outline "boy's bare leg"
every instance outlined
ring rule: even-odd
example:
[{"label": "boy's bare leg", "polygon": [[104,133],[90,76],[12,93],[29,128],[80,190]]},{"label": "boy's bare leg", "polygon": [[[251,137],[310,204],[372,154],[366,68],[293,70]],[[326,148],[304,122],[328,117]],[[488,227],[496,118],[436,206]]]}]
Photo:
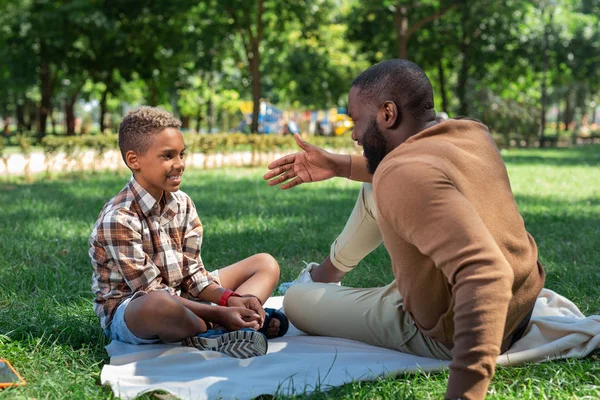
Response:
[{"label": "boy's bare leg", "polygon": [[241,295],[250,294],[256,296],[262,304],[267,300],[272,293],[279,279],[279,266],[277,262],[271,255],[264,253],[259,253],[219,270],[218,274],[223,288],[230,289]]},{"label": "boy's bare leg", "polygon": [[[219,277],[222,287],[233,290],[241,295],[252,295],[257,297],[263,305],[272,293],[279,279],[280,272],[278,263],[271,255],[264,253],[259,253],[219,270]],[[272,318],[268,330],[269,336],[275,336],[279,329],[280,323],[278,319]]]},{"label": "boy's bare leg", "polygon": [[182,304],[176,297],[165,291],[153,291],[131,301],[131,303],[126,308],[124,317],[128,328],[135,335],[140,338],[149,339],[158,337],[166,343],[179,341],[207,330],[207,326],[205,322]]}]

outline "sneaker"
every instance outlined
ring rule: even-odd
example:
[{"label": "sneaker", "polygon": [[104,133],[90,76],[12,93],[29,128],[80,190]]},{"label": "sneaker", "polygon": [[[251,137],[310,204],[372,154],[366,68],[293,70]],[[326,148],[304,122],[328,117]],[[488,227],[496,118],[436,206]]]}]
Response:
[{"label": "sneaker", "polygon": [[[296,279],[290,282],[281,283],[276,292],[276,295],[280,296],[284,295],[287,290],[292,286],[299,283],[310,283],[314,282],[311,277],[311,273],[312,269],[319,266],[319,264],[315,262],[307,263],[305,262],[306,266],[299,274]],[[331,282],[330,284],[341,286],[341,282]]]},{"label": "sneaker", "polygon": [[181,345],[194,347],[200,350],[215,351],[223,353],[235,358],[241,359],[265,355],[268,348],[267,339],[265,335],[259,332],[249,328],[245,328],[235,331],[228,331],[221,329],[211,330],[183,340]]}]

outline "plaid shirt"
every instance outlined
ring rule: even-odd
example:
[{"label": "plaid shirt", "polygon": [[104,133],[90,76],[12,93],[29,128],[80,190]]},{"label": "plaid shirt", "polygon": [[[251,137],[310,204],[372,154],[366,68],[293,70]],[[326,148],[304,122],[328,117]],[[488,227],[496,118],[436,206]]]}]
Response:
[{"label": "plaid shirt", "polygon": [[91,233],[89,255],[94,268],[92,290],[95,295],[94,309],[104,330],[108,327],[119,304],[129,297],[134,298],[154,290],[166,290],[175,295],[184,295],[188,297],[197,297],[206,286],[216,282],[217,278],[208,274],[203,265],[200,255],[203,229],[193,202],[185,192],[165,193],[162,214],[158,201],[132,178],[122,191],[105,205]]}]

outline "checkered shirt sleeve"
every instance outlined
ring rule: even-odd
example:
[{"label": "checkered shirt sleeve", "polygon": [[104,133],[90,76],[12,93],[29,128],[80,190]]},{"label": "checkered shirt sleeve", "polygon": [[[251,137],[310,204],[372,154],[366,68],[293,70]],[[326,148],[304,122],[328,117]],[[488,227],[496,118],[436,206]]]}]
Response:
[{"label": "checkered shirt sleeve", "polygon": [[203,233],[203,228],[195,207],[191,199],[187,196],[186,208],[185,229],[184,237],[182,245],[183,258],[182,265],[185,276],[181,284],[182,291],[187,292],[190,296],[198,298],[201,292],[204,288],[212,283],[216,283],[220,285],[220,282],[216,282],[216,278],[208,273],[205,269],[201,257],[201,249]]}]

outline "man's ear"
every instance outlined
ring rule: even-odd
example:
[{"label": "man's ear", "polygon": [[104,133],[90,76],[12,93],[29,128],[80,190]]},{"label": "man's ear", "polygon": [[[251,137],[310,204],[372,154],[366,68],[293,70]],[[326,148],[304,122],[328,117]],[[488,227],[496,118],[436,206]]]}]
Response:
[{"label": "man's ear", "polygon": [[138,170],[139,168],[139,158],[137,153],[132,150],[130,150],[126,152],[125,157],[125,161],[128,167],[132,170]]},{"label": "man's ear", "polygon": [[400,123],[401,117],[400,111],[396,105],[393,101],[386,101],[383,105],[381,110],[382,114],[382,124],[384,128],[388,129],[392,129],[396,127]]}]

